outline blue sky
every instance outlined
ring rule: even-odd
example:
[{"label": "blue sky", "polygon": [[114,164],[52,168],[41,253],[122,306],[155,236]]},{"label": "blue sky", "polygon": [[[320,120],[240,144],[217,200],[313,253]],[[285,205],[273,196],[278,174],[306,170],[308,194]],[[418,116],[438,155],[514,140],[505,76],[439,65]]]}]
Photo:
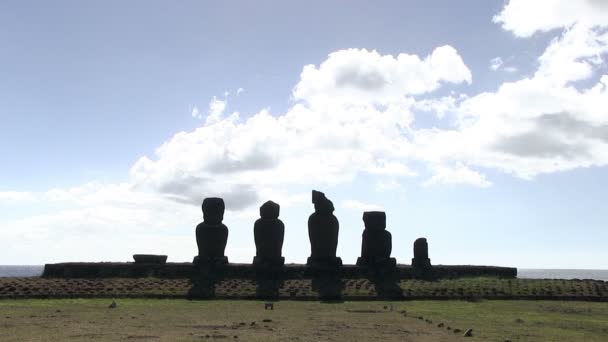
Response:
[{"label": "blue sky", "polygon": [[76,2],[11,1],[0,4],[0,236],[0,264],[35,264],[65,261],[124,261],[135,253],[164,253],[173,261],[189,261],[196,252],[194,228],[202,218],[199,206],[205,196],[223,196],[228,204],[225,222],[230,229],[227,253],[231,261],[249,262],[255,253],[252,231],[258,208],[268,198],[280,203],[286,234],[283,253],[288,262],[303,262],[310,252],[305,222],[312,211],[310,189],[322,190],[334,202],[341,225],[338,252],[348,264],[354,262],[360,251],[363,210],[386,210],[389,230],[393,233],[393,255],[402,263],[409,263],[415,238],[428,237],[432,262],[446,264],[491,264],[522,267],[569,268],[607,268],[605,191],[608,180],[608,67],[608,5],[597,0],[575,2],[510,0],[461,3],[442,1],[325,2],[285,3],[262,1],[199,2],[122,1]]}]

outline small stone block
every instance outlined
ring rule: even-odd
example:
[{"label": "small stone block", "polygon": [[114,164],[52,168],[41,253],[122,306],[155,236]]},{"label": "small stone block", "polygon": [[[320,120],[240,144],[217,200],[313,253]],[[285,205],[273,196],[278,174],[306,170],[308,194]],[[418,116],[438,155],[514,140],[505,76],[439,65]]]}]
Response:
[{"label": "small stone block", "polygon": [[167,255],[161,255],[141,254],[134,254],[133,257],[135,263],[157,264],[165,264],[167,259]]}]

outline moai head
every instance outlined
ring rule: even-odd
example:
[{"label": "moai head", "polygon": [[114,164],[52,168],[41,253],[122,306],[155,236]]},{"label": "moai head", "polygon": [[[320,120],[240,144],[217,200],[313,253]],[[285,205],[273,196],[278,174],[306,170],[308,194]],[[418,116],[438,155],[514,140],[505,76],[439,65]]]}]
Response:
[{"label": "moai head", "polygon": [[334,208],[333,204],[330,200],[325,197],[324,193],[314,190],[312,192],[312,201],[314,204],[315,208],[315,212],[320,214],[327,215],[332,214],[334,210]]},{"label": "moai head", "polygon": [[386,216],[385,212],[379,211],[370,211],[363,213],[363,218],[365,229],[372,230],[382,230],[386,229]]},{"label": "moai head", "polygon": [[428,244],[426,238],[418,238],[414,243],[414,258],[417,259],[428,259]]},{"label": "moai head", "polygon": [[280,209],[280,205],[272,201],[266,201],[260,208],[260,215],[262,219],[277,219],[279,216]]},{"label": "moai head", "polygon": [[204,223],[209,224],[220,224],[222,223],[225,206],[223,199],[221,198],[210,197],[204,199],[202,205],[202,209],[204,217]]}]

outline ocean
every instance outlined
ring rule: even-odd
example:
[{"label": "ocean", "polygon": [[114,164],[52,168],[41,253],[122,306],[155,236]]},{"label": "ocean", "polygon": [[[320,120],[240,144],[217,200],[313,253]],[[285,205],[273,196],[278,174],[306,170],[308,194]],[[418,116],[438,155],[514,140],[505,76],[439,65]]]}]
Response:
[{"label": "ocean", "polygon": [[524,269],[518,268],[518,278],[537,279],[590,279],[608,281],[608,270],[597,270],[575,269]]},{"label": "ocean", "polygon": [[[518,278],[537,279],[591,279],[608,281],[608,270],[595,270],[573,269],[520,269],[518,271]],[[37,277],[41,275],[45,266],[41,265],[0,265],[0,277]]]},{"label": "ocean", "polygon": [[38,277],[42,275],[44,269],[44,265],[0,265],[0,277]]}]

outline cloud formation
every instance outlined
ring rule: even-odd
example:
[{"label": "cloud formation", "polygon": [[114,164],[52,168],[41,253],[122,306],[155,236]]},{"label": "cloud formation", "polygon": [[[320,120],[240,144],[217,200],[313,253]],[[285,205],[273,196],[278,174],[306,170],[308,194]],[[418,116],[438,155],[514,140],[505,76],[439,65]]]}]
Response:
[{"label": "cloud formation", "polygon": [[382,206],[378,205],[365,203],[358,200],[354,200],[350,199],[352,200],[346,200],[342,201],[341,206],[346,209],[351,209],[359,211],[382,211],[384,210]]},{"label": "cloud formation", "polygon": [[300,80],[294,89],[293,94],[294,98],[314,105],[331,103],[358,104],[388,104],[402,99],[406,96],[428,93],[447,83],[471,83],[472,77],[471,72],[455,49],[446,45],[437,48],[429,55],[421,59],[419,56],[403,53],[396,56],[388,55],[382,55],[376,51],[370,51],[363,49],[350,49],[333,52],[318,67],[314,65],[306,65],[300,76]]},{"label": "cloud formation", "polygon": [[[272,113],[266,109],[243,118],[237,111],[227,115],[228,99],[212,98],[203,125],[190,132],[179,132],[148,156],[143,156],[131,167],[128,179],[122,184],[91,184],[71,189],[57,189],[42,193],[0,192],[0,201],[42,201],[59,206],[60,210],[3,223],[0,238],[33,239],[59,233],[91,232],[100,236],[110,231],[147,229],[160,231],[183,224],[189,226],[198,219],[198,212],[191,209],[207,196],[224,197],[229,211],[248,212],[269,197],[285,206],[308,202],[308,194],[293,193],[298,186],[324,186],[350,182],[358,176],[372,177],[378,189],[396,189],[404,177],[420,177],[419,184],[436,186],[461,184],[485,188],[493,183],[483,172],[489,169],[527,179],[543,174],[608,164],[608,75],[601,74],[608,48],[606,9],[599,1],[512,1],[493,20],[516,36],[526,38],[537,32],[562,29],[538,58],[535,72],[518,80],[501,84],[497,90],[466,95],[455,92],[446,96],[435,93],[438,89],[470,84],[473,80],[471,71],[454,47],[441,45],[425,56],[403,53],[393,56],[363,49],[336,50],[317,65],[305,65],[292,92],[293,104],[283,113]],[[440,127],[420,128],[415,125],[418,116],[432,113],[444,124]],[[343,207],[360,209],[373,207],[354,199],[343,203]],[[202,110],[194,106],[191,115],[203,120]],[[491,64],[501,69],[501,59]]]},{"label": "cloud formation", "polygon": [[244,194],[239,201],[233,200],[235,208],[243,208],[258,202],[257,193],[278,186],[301,184],[337,184],[349,181],[359,174],[369,174],[381,177],[410,177],[417,174],[406,164],[412,145],[406,134],[414,117],[409,108],[414,101],[410,93],[420,94],[433,91],[445,83],[471,82],[471,73],[453,47],[444,46],[436,49],[424,59],[414,55],[383,56],[374,51],[352,49],[335,52],[317,67],[310,65],[304,67],[300,80],[294,89],[293,96],[298,100],[286,113],[277,115],[263,110],[244,120],[237,114],[224,118],[223,113],[228,101],[215,98],[209,103],[209,113],[204,125],[192,132],[181,132],[158,148],[154,157],[141,157],[131,169],[131,181],[139,188],[157,191],[177,200],[195,203],[203,196],[214,195],[229,197],[226,204],[230,206],[230,194],[239,191]]},{"label": "cloud formation", "polygon": [[545,32],[556,29],[568,27],[574,24],[581,24],[588,27],[599,26],[605,26],[608,21],[608,3],[603,0],[582,0],[574,1],[552,0],[509,0],[500,13],[493,17],[493,21],[501,25],[503,29],[513,32],[513,34],[519,37],[526,38],[531,36],[537,32]]},{"label": "cloud formation", "polygon": [[494,71],[502,70],[506,72],[512,73],[517,71],[518,70],[516,67],[512,66],[505,66],[505,61],[500,57],[495,57],[490,60],[490,69]]},{"label": "cloud formation", "polygon": [[499,69],[504,63],[501,57],[496,57],[490,60],[490,69],[494,70],[495,71]]}]

